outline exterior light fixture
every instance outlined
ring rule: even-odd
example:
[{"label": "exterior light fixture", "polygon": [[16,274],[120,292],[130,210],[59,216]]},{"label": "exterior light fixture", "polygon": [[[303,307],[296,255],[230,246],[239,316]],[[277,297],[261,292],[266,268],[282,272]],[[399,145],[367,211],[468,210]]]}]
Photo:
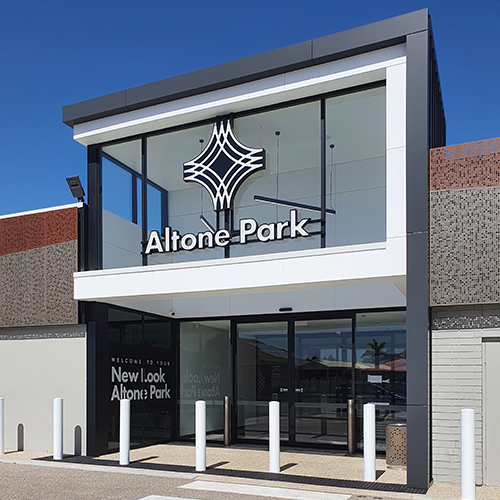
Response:
[{"label": "exterior light fixture", "polygon": [[80,181],[79,176],[73,176],[75,177],[70,177],[66,178],[66,180],[71,191],[73,197],[77,198],[79,202],[84,202],[84,199],[85,193]]}]

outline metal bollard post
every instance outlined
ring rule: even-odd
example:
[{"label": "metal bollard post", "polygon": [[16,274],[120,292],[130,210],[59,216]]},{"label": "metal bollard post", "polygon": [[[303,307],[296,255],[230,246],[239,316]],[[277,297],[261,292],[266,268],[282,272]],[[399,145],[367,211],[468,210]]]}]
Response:
[{"label": "metal bollard post", "polygon": [[195,402],[195,437],[196,459],[196,472],[202,472],[206,470],[206,401],[200,400]]},{"label": "metal bollard post", "polygon": [[119,450],[119,465],[129,465],[130,457],[130,409],[131,401],[128,399],[121,399],[120,402],[120,422],[119,437],[120,441]]},{"label": "metal bollard post", "polygon": [[277,401],[271,401],[269,404],[269,472],[276,473],[280,473],[280,403]]},{"label": "metal bollard post", "polygon": [[347,404],[347,432],[348,450],[348,454],[353,455],[356,453],[356,443],[355,420],[355,399],[348,399]]},{"label": "metal bollard post", "polygon": [[4,398],[0,396],[0,455],[3,455],[5,451],[4,430]]},{"label": "metal bollard post", "polygon": [[376,441],[375,428],[375,405],[371,403],[368,403],[363,406],[363,437],[364,459],[364,481],[368,481],[372,482],[376,480],[376,464],[375,457],[376,459],[375,448]]},{"label": "metal bollard post", "polygon": [[320,398],[321,404],[321,408],[320,429],[320,436],[324,436],[328,434],[327,421],[327,412],[326,408],[327,402],[327,397],[324,393]]},{"label": "metal bollard post", "polygon": [[461,500],[475,500],[475,413],[473,409],[462,409],[461,412]]},{"label": "metal bollard post", "polygon": [[224,400],[224,445],[229,447],[230,443],[230,415],[231,417],[230,410],[230,397],[225,395]]},{"label": "metal bollard post", "polygon": [[54,398],[53,401],[53,460],[63,460],[63,398]]}]

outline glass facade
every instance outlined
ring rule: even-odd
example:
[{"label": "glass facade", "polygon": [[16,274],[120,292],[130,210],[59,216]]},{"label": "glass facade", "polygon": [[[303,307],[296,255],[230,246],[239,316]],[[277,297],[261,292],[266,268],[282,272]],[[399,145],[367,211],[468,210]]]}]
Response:
[{"label": "glass facade", "polygon": [[224,425],[224,396],[231,397],[232,440],[257,443],[268,439],[268,401],[280,401],[281,439],[285,444],[345,449],[347,445],[348,399],[355,401],[357,448],[362,449],[362,408],[365,403],[376,403],[377,450],[385,451],[385,429],[388,423],[406,422],[406,311],[348,312],[333,316],[326,313],[275,316],[255,321],[251,318],[186,321],[170,320],[112,307],[107,307],[108,328],[105,353],[109,383],[107,387],[108,449],[114,451],[118,447],[119,427],[119,400],[125,398],[131,399],[131,445],[137,446],[179,439],[193,439],[195,426],[195,402],[201,399],[207,402],[207,439],[222,442]]},{"label": "glass facade", "polygon": [[207,417],[206,426],[209,439],[221,440],[223,431],[223,404],[224,396],[231,396],[230,331],[230,321],[226,320],[216,321],[186,322],[180,323],[179,394],[179,437],[194,437],[195,421],[194,409],[196,400],[203,399],[207,404]]},{"label": "glass facade", "polygon": [[174,350],[171,323],[155,317],[113,308],[108,308],[107,354],[109,366],[109,381],[107,398],[108,416],[108,450],[117,450],[119,443],[119,401],[126,398],[131,400],[131,419],[130,440],[131,446],[146,445],[171,440],[173,433],[173,403],[175,399],[173,374]]},{"label": "glass facade", "polygon": [[[264,150],[265,167],[246,178],[237,189],[232,208],[216,212],[210,192],[198,183],[184,181],[184,164],[200,156],[212,139],[213,123],[203,122],[101,147],[102,189],[102,268],[113,268],[174,263],[381,242],[386,241],[386,86],[375,84],[293,103],[222,117],[229,120],[237,140],[247,147]],[[223,440],[223,396],[232,397],[232,437],[239,442],[268,440],[268,404],[272,399],[280,402],[281,440],[291,445],[347,447],[347,400],[356,400],[358,448],[362,448],[362,404],[376,402],[378,448],[385,448],[385,424],[406,418],[406,332],[404,311],[284,314],[278,317],[205,319],[194,321],[161,319],[109,307],[108,349],[110,367],[109,448],[116,449],[118,437],[118,402],[124,394],[133,396],[131,441],[133,445],[194,437],[194,402],[200,398],[207,402],[207,439]],[[212,234],[225,228],[231,242],[224,248],[218,246],[146,253],[146,243],[155,230],[165,246],[168,229],[186,235]],[[267,227],[257,239],[255,231],[242,245],[239,222],[242,218]],[[291,238],[292,210],[297,221],[307,218],[307,235]],[[280,239],[264,241],[284,221],[289,221]]]},{"label": "glass facade", "polygon": [[[198,183],[183,181],[183,164],[197,157],[211,140],[213,123],[165,131],[129,141],[103,146],[101,151],[102,187],[103,268],[123,267],[221,258],[386,241],[386,86],[374,85],[366,90],[343,92],[297,104],[226,117],[230,119],[235,136],[245,146],[265,149],[265,168],[247,177],[236,191],[233,208],[220,212],[215,211],[210,193]],[[219,247],[162,252],[152,252],[145,256],[145,244],[152,230],[164,237],[166,226],[182,235],[208,232],[212,234],[221,227],[230,231],[231,241],[225,248]],[[240,244],[239,223],[240,219],[254,219],[258,225],[291,221],[291,210],[296,210],[298,221],[307,218],[307,236],[291,237],[290,227],[284,226],[283,237],[268,241],[259,241],[255,232],[245,244]],[[267,229],[262,232],[265,240],[272,232]]]}]

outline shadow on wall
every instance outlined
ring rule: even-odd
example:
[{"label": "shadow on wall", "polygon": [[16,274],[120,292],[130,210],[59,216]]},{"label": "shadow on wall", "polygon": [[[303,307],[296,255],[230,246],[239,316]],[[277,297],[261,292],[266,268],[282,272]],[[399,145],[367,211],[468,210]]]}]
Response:
[{"label": "shadow on wall", "polygon": [[24,451],[24,425],[20,422],[17,427],[17,451]]},{"label": "shadow on wall", "polygon": [[77,425],[74,430],[74,455],[77,456],[81,456],[82,444],[82,431],[81,427]]}]

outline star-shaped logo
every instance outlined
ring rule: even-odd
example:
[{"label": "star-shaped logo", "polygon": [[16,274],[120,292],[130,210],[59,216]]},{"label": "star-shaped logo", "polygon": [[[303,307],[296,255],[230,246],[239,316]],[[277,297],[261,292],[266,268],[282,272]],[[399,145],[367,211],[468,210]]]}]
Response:
[{"label": "star-shaped logo", "polygon": [[205,149],[194,159],[184,164],[184,182],[196,182],[202,185],[210,194],[212,198],[214,210],[219,211],[231,208],[238,188],[247,177],[256,172],[265,168],[265,149],[256,149],[247,147],[240,143],[233,133],[229,119],[214,123],[211,137]]}]

